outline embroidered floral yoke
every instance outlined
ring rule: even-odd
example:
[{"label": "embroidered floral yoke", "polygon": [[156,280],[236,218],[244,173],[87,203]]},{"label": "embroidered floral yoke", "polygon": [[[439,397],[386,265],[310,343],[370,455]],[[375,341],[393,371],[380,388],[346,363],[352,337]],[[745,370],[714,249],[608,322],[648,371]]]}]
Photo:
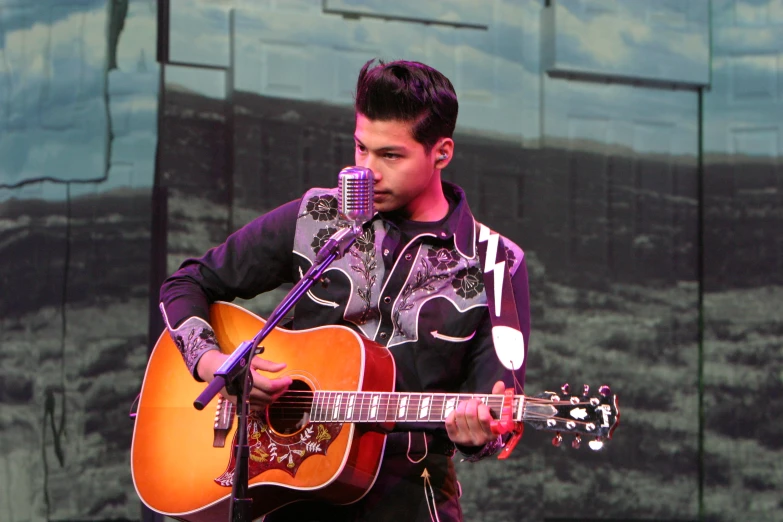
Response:
[{"label": "embroidered floral yoke", "polygon": [[[329,284],[314,286],[295,308],[293,328],[302,329],[328,324],[345,324],[390,349],[397,367],[396,387],[397,391],[434,392],[490,393],[494,382],[502,379],[508,387],[524,383],[524,364],[513,373],[498,359],[493,344],[482,269],[477,254],[476,224],[460,187],[444,182],[444,190],[451,205],[449,215],[438,223],[417,223],[379,214],[364,225],[364,232],[344,257],[335,261],[325,273]],[[160,305],[191,372],[201,354],[216,347],[202,330],[208,330],[208,304],[213,301],[249,298],[285,283],[296,282],[311,265],[319,249],[340,226],[335,190],[312,189],[302,197],[258,218],[230,236],[226,242],[197,259],[189,259],[162,285]],[[504,238],[526,354],[530,327],[527,271],[522,249]],[[446,435],[442,425],[406,424],[397,429],[422,429]]]}]

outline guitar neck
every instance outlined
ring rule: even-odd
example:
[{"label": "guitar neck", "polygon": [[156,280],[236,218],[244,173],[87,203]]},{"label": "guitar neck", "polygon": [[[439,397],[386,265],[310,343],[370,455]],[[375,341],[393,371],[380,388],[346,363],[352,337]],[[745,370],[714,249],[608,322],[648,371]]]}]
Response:
[{"label": "guitar neck", "polygon": [[[339,423],[443,423],[460,402],[475,399],[488,406],[496,419],[504,409],[505,395],[433,393],[377,392],[291,390],[269,406],[268,419],[300,419],[306,415],[305,422]],[[514,395],[511,404],[511,417],[514,422],[524,422],[540,430],[591,435],[610,438],[619,418],[619,412],[616,396],[607,392],[598,396],[570,396],[562,397],[552,392],[545,392],[536,396]],[[228,430],[230,423],[221,424],[219,420],[233,416],[233,404],[226,402],[231,412],[223,416],[219,407],[214,428]]]},{"label": "guitar neck", "polygon": [[[465,400],[476,399],[485,404],[494,412],[499,413],[503,405],[504,395],[429,393],[319,391],[318,391],[314,393],[310,416],[310,422],[443,422],[456,407],[458,403]],[[525,395],[514,396],[512,411],[516,422],[523,419],[525,404]]]}]

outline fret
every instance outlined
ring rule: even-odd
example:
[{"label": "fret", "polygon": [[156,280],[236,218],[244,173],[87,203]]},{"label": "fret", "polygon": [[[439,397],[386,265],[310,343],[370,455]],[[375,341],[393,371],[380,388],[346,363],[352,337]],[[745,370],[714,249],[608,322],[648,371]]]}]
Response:
[{"label": "fret", "polygon": [[378,412],[378,421],[389,422],[389,407],[391,400],[392,394],[388,392],[381,394],[381,407]]},{"label": "fret", "polygon": [[392,403],[394,406],[392,410],[391,420],[397,420],[399,417],[398,413],[403,403],[403,396],[399,394],[394,394]]},{"label": "fret", "polygon": [[361,422],[365,420],[363,409],[362,410],[364,392],[350,392],[348,399],[347,407],[348,409],[347,418],[351,418],[351,421]]},{"label": "fret", "polygon": [[356,393],[351,393],[348,397],[347,410],[346,408],[345,420],[347,421],[353,418],[354,405],[356,398]]},{"label": "fret", "polygon": [[391,402],[391,398],[394,393],[386,392],[381,394],[381,405],[378,409],[378,422],[389,422],[389,411]]},{"label": "fret", "polygon": [[368,421],[370,418],[371,408],[372,394],[369,392],[359,392],[357,399],[357,407],[359,411],[358,416],[363,421]]},{"label": "fret", "polygon": [[385,421],[388,411],[388,393],[381,392],[380,396],[380,400],[377,421],[381,422]]},{"label": "fret", "polygon": [[332,393],[328,392],[324,394],[321,403],[321,417],[322,421],[328,420],[329,413],[328,409],[331,402]]},{"label": "fret", "polygon": [[340,406],[342,399],[342,394],[338,393],[335,398],[334,404],[332,410],[332,419],[336,421],[339,420],[340,414]]},{"label": "fret", "polygon": [[443,407],[444,395],[439,393],[437,394],[433,394],[431,399],[430,412],[427,420],[432,422],[439,421],[442,414]]},{"label": "fret", "polygon": [[320,408],[319,403],[321,399],[322,392],[316,392],[313,401],[311,409],[311,420],[314,422],[320,422]]},{"label": "fret", "polygon": [[386,409],[385,420],[392,422],[396,420],[396,416],[395,414],[398,408],[399,402],[399,395],[396,393],[389,393],[388,396]]},{"label": "fret", "polygon": [[378,418],[379,410],[382,398],[382,393],[370,393],[368,392],[365,400],[366,402],[366,409],[367,413],[365,418],[370,421],[374,421]]},{"label": "fret", "polygon": [[329,413],[328,411],[328,407],[331,401],[331,392],[327,392],[323,394],[320,406],[321,408],[321,421],[327,421]]},{"label": "fret", "polygon": [[416,393],[412,393],[408,402],[408,414],[405,420],[410,421],[417,421],[419,418],[419,406],[421,403],[421,394]]},{"label": "fret", "polygon": [[503,405],[505,398],[502,396],[486,395],[483,402],[488,406],[493,413],[499,417],[502,412]]},{"label": "fret", "polygon": [[366,421],[368,417],[369,400],[369,394],[366,392],[356,392],[356,400],[354,406],[354,411],[356,416],[359,421]]},{"label": "fret", "polygon": [[458,402],[458,396],[445,396],[444,399],[444,407],[441,420],[445,420],[454,409],[455,409]]},{"label": "fret", "polygon": [[399,402],[397,410],[397,419],[405,420],[406,416],[409,399],[409,395],[399,395]]},{"label": "fret", "polygon": [[430,406],[432,399],[432,395],[428,396],[420,396],[420,402],[418,410],[418,419],[424,419],[429,420],[430,410]]},{"label": "fret", "polygon": [[362,392],[351,392],[348,394],[347,405],[348,410],[346,414],[351,422],[359,422],[363,421],[363,417],[361,409],[362,397]]},{"label": "fret", "polygon": [[444,396],[441,394],[433,394],[431,397],[430,413],[429,411],[428,421],[439,421],[442,414]]},{"label": "fret", "polygon": [[381,408],[383,404],[383,392],[377,392],[368,395],[368,420],[375,422],[380,419]]}]

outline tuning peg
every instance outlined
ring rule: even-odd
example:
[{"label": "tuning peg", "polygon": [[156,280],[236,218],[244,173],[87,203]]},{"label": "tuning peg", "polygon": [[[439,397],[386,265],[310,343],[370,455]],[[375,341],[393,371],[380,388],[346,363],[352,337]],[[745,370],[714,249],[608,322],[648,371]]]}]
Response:
[{"label": "tuning peg", "polygon": [[594,440],[589,441],[588,445],[593,451],[597,451],[603,448],[604,443],[603,442],[600,437],[596,437],[596,439]]},{"label": "tuning peg", "polygon": [[607,385],[602,385],[599,389],[599,393],[604,397],[608,397],[611,393],[611,388]]},{"label": "tuning peg", "polygon": [[555,436],[553,437],[552,441],[552,445],[559,448],[562,442],[563,438],[560,432],[557,432]]},{"label": "tuning peg", "polygon": [[585,384],[583,386],[583,396],[587,396],[589,393],[590,388],[589,385]]},{"label": "tuning peg", "polygon": [[572,448],[575,449],[579,449],[581,445],[581,435],[577,433],[574,439],[571,443]]},{"label": "tuning peg", "polygon": [[561,387],[561,390],[564,395],[568,395],[570,390],[570,386],[568,383],[564,383]]}]

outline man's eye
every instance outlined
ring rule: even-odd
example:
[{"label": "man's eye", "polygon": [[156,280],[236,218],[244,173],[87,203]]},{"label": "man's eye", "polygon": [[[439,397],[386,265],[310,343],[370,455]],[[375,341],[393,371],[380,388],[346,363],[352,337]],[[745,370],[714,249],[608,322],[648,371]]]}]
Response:
[{"label": "man's eye", "polygon": [[357,150],[361,152],[365,152],[366,150],[366,148],[364,146],[357,143],[355,146],[356,150]]},{"label": "man's eye", "polygon": [[388,159],[396,159],[402,157],[398,154],[392,153],[386,153],[385,156]]}]

